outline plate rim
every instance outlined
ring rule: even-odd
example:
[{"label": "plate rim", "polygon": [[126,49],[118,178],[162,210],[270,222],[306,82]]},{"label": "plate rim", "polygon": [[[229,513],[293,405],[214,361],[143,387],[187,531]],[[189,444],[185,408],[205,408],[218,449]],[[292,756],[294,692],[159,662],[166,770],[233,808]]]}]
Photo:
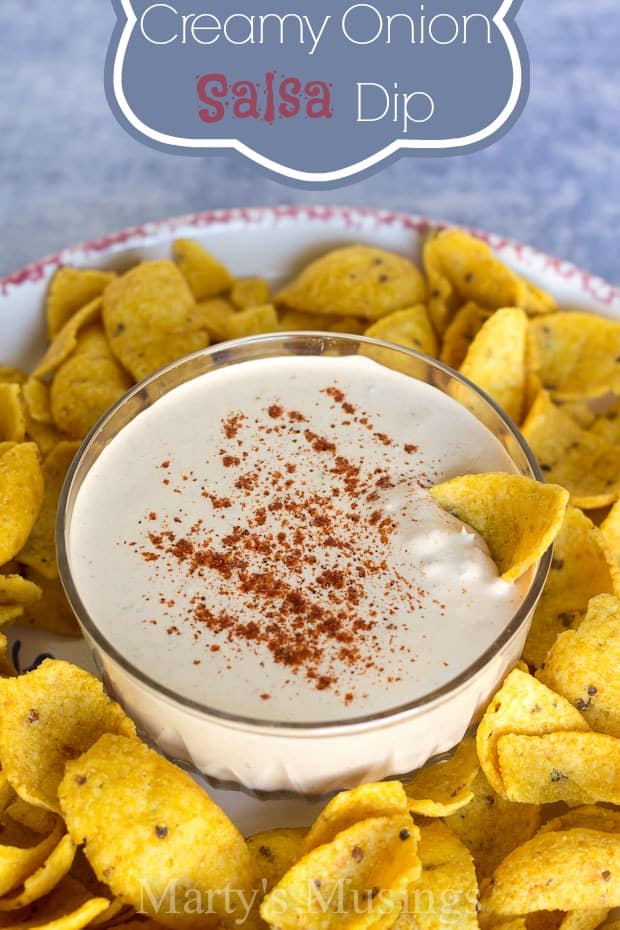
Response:
[{"label": "plate rim", "polygon": [[607,307],[620,307],[620,287],[563,259],[551,255],[532,246],[499,234],[460,224],[419,214],[363,207],[300,204],[294,205],[243,207],[195,212],[157,220],[126,228],[67,247],[33,262],[0,278],[0,299],[10,297],[14,291],[25,285],[41,282],[49,272],[78,258],[82,267],[87,267],[83,259],[89,255],[113,254],[120,245],[135,248],[167,231],[171,236],[180,228],[206,229],[215,226],[249,226],[270,223],[273,227],[287,221],[328,222],[339,221],[349,226],[372,220],[378,227],[400,225],[404,230],[423,235],[433,230],[458,227],[490,245],[497,254],[510,251],[523,263],[542,263],[542,271],[550,270],[566,281],[571,281],[586,295]]}]

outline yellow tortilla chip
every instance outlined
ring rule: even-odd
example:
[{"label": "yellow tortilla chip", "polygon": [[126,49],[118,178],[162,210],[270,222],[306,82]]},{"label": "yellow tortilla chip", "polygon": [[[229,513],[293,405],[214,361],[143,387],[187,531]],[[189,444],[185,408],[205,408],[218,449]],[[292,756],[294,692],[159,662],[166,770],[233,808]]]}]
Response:
[{"label": "yellow tortilla chip", "polygon": [[541,818],[540,807],[536,805],[511,803],[496,792],[481,770],[472,783],[473,799],[456,813],[445,818],[445,823],[468,849],[473,858],[479,880],[489,876],[513,849],[530,839],[539,829]]},{"label": "yellow tortilla chip", "polygon": [[194,316],[200,319],[202,325],[208,333],[211,342],[216,342],[224,341],[228,338],[228,323],[231,316],[238,311],[233,306],[228,299],[221,298],[214,298],[197,303],[195,308]]},{"label": "yellow tortilla chip", "polygon": [[273,305],[268,304],[263,306],[256,306],[236,312],[229,317],[226,326],[226,339],[234,339],[276,331],[278,327],[277,315]]},{"label": "yellow tortilla chip", "polygon": [[98,321],[101,315],[102,299],[99,297],[83,307],[69,319],[62,329],[55,337],[44,356],[37,365],[33,373],[33,378],[42,379],[59,368],[74,352],[78,345],[80,333],[85,327],[89,327]]},{"label": "yellow tortilla chip", "polygon": [[69,438],[79,440],[83,439],[101,416],[130,389],[132,382],[113,356],[103,332],[99,326],[92,326],[81,332],[75,352],[57,371],[51,386],[51,407],[56,426]]},{"label": "yellow tortilla chip", "polygon": [[432,236],[425,242],[423,257],[429,290],[429,314],[438,333],[443,334],[459,307],[469,300],[483,307],[494,309],[505,307],[518,307],[530,314],[547,313],[556,309],[556,304],[552,297],[524,280],[497,259],[490,248],[482,241],[459,229],[447,229]]},{"label": "yellow tortilla chip", "polygon": [[547,392],[541,391],[527,417],[522,429],[523,435],[534,453],[547,480],[560,484],[570,492],[572,504],[585,509],[602,507],[615,501],[620,493],[620,449],[602,438],[580,428],[569,415],[556,406]]},{"label": "yellow tortilla chip", "polygon": [[230,292],[230,299],[235,306],[240,309],[268,304],[271,298],[271,294],[269,285],[267,281],[258,277],[236,280]]},{"label": "yellow tortilla chip", "polygon": [[31,419],[41,423],[49,424],[53,423],[50,400],[50,392],[49,385],[31,376],[23,386],[22,391],[24,403],[28,414]]},{"label": "yellow tortilla chip", "polygon": [[620,366],[617,361],[620,354],[620,323],[610,320],[598,315],[580,312],[560,312],[551,317],[532,321],[530,325],[531,357],[533,366],[545,390],[560,397],[575,398],[598,397],[610,391],[620,392]]},{"label": "yellow tortilla chip", "polygon": [[91,269],[80,269],[69,266],[63,266],[54,276],[50,284],[46,300],[46,311],[49,339],[53,340],[71,318],[84,307],[102,295],[106,287],[116,276],[114,272]]},{"label": "yellow tortilla chip", "polygon": [[570,910],[615,907],[620,905],[620,836],[587,829],[572,829],[561,833],[552,832],[540,833],[510,854],[497,869],[490,884],[483,892],[482,901],[486,907],[500,914],[524,914],[542,910]]},{"label": "yellow tortilla chip", "polygon": [[366,336],[394,343],[423,353],[430,356],[436,357],[438,353],[438,344],[424,304],[418,305],[391,313],[371,325],[365,332]]},{"label": "yellow tortilla chip", "polygon": [[370,320],[377,320],[397,310],[423,303],[426,296],[426,286],[420,271],[407,259],[394,253],[361,245],[354,245],[333,250],[308,265],[295,280],[278,294],[276,300],[279,306],[308,313],[332,316],[361,317]]},{"label": "yellow tortilla chip", "polygon": [[506,678],[501,688],[492,699],[478,727],[476,738],[478,755],[482,769],[491,785],[500,795],[506,796],[497,754],[497,742],[505,734],[541,735],[563,731],[589,731],[588,724],[575,707],[530,675],[516,668]]},{"label": "yellow tortilla chip", "polygon": [[81,635],[80,629],[74,614],[68,602],[59,578],[49,579],[32,569],[26,566],[23,575],[43,592],[40,600],[25,605],[24,614],[20,621],[22,625],[29,626],[64,636],[77,637]]},{"label": "yellow tortilla chip", "polygon": [[[170,927],[212,927],[224,913],[226,892],[252,887],[251,857],[243,838],[226,816],[188,775],[135,739],[106,734],[81,757],[67,763],[65,776],[60,786],[59,798],[68,829],[75,843],[85,842],[86,855],[98,878],[108,884],[114,894]],[[184,888],[200,895],[202,901],[211,891],[215,915],[187,912],[178,898],[181,889],[177,889],[177,908],[173,910],[169,895],[181,875]]]},{"label": "yellow tortilla chip", "polygon": [[615,593],[618,583],[618,569],[612,554],[608,550],[602,532],[577,508],[569,507],[561,529],[554,543],[554,554],[550,572],[535,613],[524,651],[524,657],[530,667],[540,668],[558,635],[569,629],[578,626],[586,612],[590,599],[600,593]]},{"label": "yellow tortilla chip", "polygon": [[82,670],[63,661],[47,659],[33,671],[15,678],[0,680],[0,761],[10,783],[19,796],[30,803],[59,812],[57,792],[67,760],[78,757],[98,740],[103,733],[119,733],[129,736],[135,735],[135,727],[119,706],[105,696],[101,682]]},{"label": "yellow tortilla chip", "polygon": [[497,757],[505,793],[509,800],[522,803],[550,804],[562,801],[569,804],[586,804],[598,802],[620,804],[620,777],[615,774],[620,768],[620,740],[600,733],[552,732],[541,736],[533,735],[509,734],[502,736],[497,742]]},{"label": "yellow tortilla chip", "polygon": [[[284,308],[278,311],[278,329],[282,331],[324,331],[334,324],[337,318],[315,313],[308,313]],[[367,322],[364,322],[364,331],[367,326]]]},{"label": "yellow tortilla chip", "polygon": [[27,439],[35,443],[38,447],[43,458],[50,452],[65,438],[55,425],[44,423],[34,420],[26,408],[26,431]]},{"label": "yellow tortilla chip", "polygon": [[252,859],[254,880],[257,887],[264,887],[265,893],[272,889],[301,855],[304,837],[307,831],[303,828],[281,828],[254,834],[247,839],[247,845]]},{"label": "yellow tortilla chip", "polygon": [[620,401],[616,400],[613,405],[597,416],[592,413],[592,419],[588,426],[583,428],[589,428],[595,434],[605,439],[609,442],[615,445],[620,445]]},{"label": "yellow tortilla chip", "polygon": [[507,581],[515,581],[538,561],[553,542],[561,527],[568,501],[568,493],[559,486],[542,484],[530,478],[503,473],[488,473],[454,478],[430,489],[430,494],[439,505],[464,523],[472,527],[485,541],[503,579]]},{"label": "yellow tortilla chip", "polygon": [[307,833],[302,846],[302,856],[319,846],[330,842],[342,831],[365,819],[408,814],[408,800],[402,784],[396,780],[391,782],[369,783],[350,790],[338,793],[325,807]]},{"label": "yellow tortilla chip", "polygon": [[13,793],[13,797],[10,804],[6,809],[6,814],[14,821],[26,827],[35,833],[44,834],[49,834],[55,827],[58,819],[55,813],[48,810],[32,805]]},{"label": "yellow tortilla chip", "polygon": [[196,300],[204,300],[218,296],[230,290],[235,283],[226,267],[196,241],[185,239],[178,239],[173,244],[173,251],[174,259]]},{"label": "yellow tortilla chip", "polygon": [[93,898],[84,886],[70,876],[66,876],[46,898],[40,901],[36,901],[29,907],[16,913],[8,913],[0,918],[0,927],[4,930],[36,930],[46,928],[50,930],[81,930],[90,924],[101,913],[107,908],[109,902],[105,897]]},{"label": "yellow tortilla chip", "polygon": [[0,365],[0,382],[23,384],[27,381],[28,375],[24,372],[11,366],[4,365]]},{"label": "yellow tortilla chip", "polygon": [[103,318],[106,334],[112,351],[123,367],[138,381],[179,358],[209,345],[209,335],[199,316],[195,315],[195,302],[191,291],[182,274],[171,261],[142,262],[114,282],[106,290],[103,300]]},{"label": "yellow tortilla chip", "polygon": [[79,442],[61,442],[45,459],[43,465],[43,474],[45,486],[45,493],[42,506],[37,520],[25,546],[18,555],[18,561],[34,569],[46,578],[51,579],[58,577],[58,570],[56,561],[55,528],[59,497],[67,471],[79,447]]},{"label": "yellow tortilla chip", "polygon": [[420,839],[418,850],[422,866],[422,876],[409,886],[401,916],[394,925],[393,930],[446,930],[457,926],[461,930],[478,930],[477,906],[478,900],[478,886],[474,866],[469,851],[450,830],[446,825],[439,821],[420,828]]},{"label": "yellow tortilla chip", "polygon": [[[0,677],[11,677],[16,675],[17,673],[12,660],[9,655],[8,641],[6,636],[2,633],[0,633]],[[0,811],[3,809],[1,800],[2,796],[2,790],[0,786]]]},{"label": "yellow tortilla chip", "polygon": [[616,502],[600,525],[601,532],[610,550],[613,554],[618,564],[620,565],[620,502]]},{"label": "yellow tortilla chip", "polygon": [[521,422],[524,410],[526,383],[526,349],[527,317],[521,309],[499,309],[485,322],[474,339],[460,368],[460,372],[488,394],[508,415],[517,424]]},{"label": "yellow tortilla chip", "polygon": [[480,768],[476,750],[475,738],[467,736],[457,748],[455,753],[451,759],[422,769],[405,788],[408,799],[409,809],[413,813],[428,817],[444,817],[452,814],[470,802],[474,797],[472,785]]},{"label": "yellow tortilla chip", "polygon": [[0,897],[0,912],[12,911],[25,907],[49,894],[69,872],[75,855],[76,849],[69,835],[65,834],[60,841],[40,867],[25,879],[21,888],[11,894]]},{"label": "yellow tortilla chip", "polygon": [[26,422],[22,399],[22,388],[18,383],[2,382],[0,386],[0,442],[24,442],[26,427]]},{"label": "yellow tortilla chip", "polygon": [[595,930],[603,924],[610,910],[606,908],[595,908],[593,909],[571,911],[565,916],[560,925],[560,930]]},{"label": "yellow tortilla chip", "polygon": [[6,895],[22,884],[26,878],[39,869],[60,841],[64,831],[64,824],[58,819],[53,831],[43,838],[9,819],[5,819],[4,825],[0,835],[0,896]]},{"label": "yellow tortilla chip", "polygon": [[548,821],[540,828],[540,832],[563,832],[576,827],[591,829],[603,832],[620,833],[620,811],[607,807],[592,805],[587,805],[582,807],[575,808]]},{"label": "yellow tortilla chip", "polygon": [[592,428],[596,420],[596,416],[591,407],[586,401],[580,400],[568,400],[554,399],[554,403],[565,413],[569,415],[582,429],[587,430]]},{"label": "yellow tortilla chip", "polygon": [[314,849],[295,863],[262,902],[260,914],[267,923],[282,930],[324,930],[327,911],[330,929],[349,928],[361,930],[392,925],[400,913],[408,886],[420,877],[421,867],[417,851],[419,832],[408,814],[365,819],[342,831],[330,842]]},{"label": "yellow tortilla chip", "polygon": [[35,602],[41,599],[42,595],[42,591],[37,585],[18,574],[0,574],[0,605],[7,606],[23,605]]},{"label": "yellow tortilla chip", "polygon": [[620,599],[603,593],[589,601],[587,614],[577,629],[564,632],[557,638],[537,676],[542,682],[576,706],[594,730],[620,738],[620,681],[618,675],[620,664]]},{"label": "yellow tortilla chip", "polygon": [[462,364],[472,343],[485,322],[490,318],[495,311],[481,306],[472,301],[467,301],[456,313],[454,317],[447,327],[444,336],[440,356],[441,361],[452,368],[458,370]]},{"label": "yellow tortilla chip", "polygon": [[16,620],[21,618],[24,612],[24,608],[21,606],[0,606],[0,628],[3,628]]},{"label": "yellow tortilla chip", "polygon": [[36,521],[43,501],[44,489],[43,477],[37,447],[32,443],[22,443],[6,451],[0,458],[0,565],[12,560],[23,547]]},{"label": "yellow tortilla chip", "polygon": [[367,322],[358,318],[352,317],[343,317],[330,323],[328,328],[330,332],[357,335],[363,335],[367,326]]}]

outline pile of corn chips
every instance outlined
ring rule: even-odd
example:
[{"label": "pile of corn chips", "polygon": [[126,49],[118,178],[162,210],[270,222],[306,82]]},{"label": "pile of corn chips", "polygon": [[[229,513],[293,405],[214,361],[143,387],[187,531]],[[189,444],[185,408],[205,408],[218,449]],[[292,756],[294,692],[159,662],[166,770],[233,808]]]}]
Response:
[{"label": "pile of corn chips", "polygon": [[431,490],[437,501],[483,535],[503,577],[511,581],[530,567],[555,538],[554,559],[520,666],[511,672],[491,702],[474,736],[466,738],[450,760],[424,770],[409,784],[375,783],[336,795],[309,829],[276,829],[245,839],[193,780],[139,742],[132,723],[88,674],[64,662],[47,660],[36,670],[16,678],[0,632],[0,928],[167,927],[265,930],[440,930],[447,927],[516,930],[620,928],[612,916],[620,901],[620,425],[620,324],[594,315],[558,310],[552,298],[502,264],[484,243],[457,229],[432,234],[424,246],[423,271],[401,256],[361,245],[337,249],[316,260],[275,296],[262,278],[238,280],[195,241],[177,240],[171,261],[143,262],[124,274],[62,267],[53,278],[46,302],[49,348],[31,375],[0,366],[0,630],[15,621],[66,635],[80,635],[59,583],[54,544],[54,520],[63,479],[80,442],[101,415],[135,382],[187,353],[230,338],[277,331],[326,330],[374,336],[437,357],[482,387],[522,429],[550,485],[507,481],[508,476],[465,476]]}]

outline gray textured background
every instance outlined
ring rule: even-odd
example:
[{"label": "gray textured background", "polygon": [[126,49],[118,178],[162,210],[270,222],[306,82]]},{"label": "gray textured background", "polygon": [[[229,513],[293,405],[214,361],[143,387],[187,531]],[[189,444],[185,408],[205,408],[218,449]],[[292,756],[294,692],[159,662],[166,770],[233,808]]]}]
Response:
[{"label": "gray textured background", "polygon": [[175,214],[217,207],[286,203],[344,203],[420,212],[510,235],[571,260],[615,282],[620,282],[620,10],[617,0],[524,0],[519,20],[532,59],[532,95],[521,121],[504,139],[479,154],[433,159],[402,158],[399,162],[358,183],[335,190],[297,190],[263,176],[254,165],[235,155],[202,159],[157,153],[130,138],[116,123],[107,106],[103,89],[103,61],[114,18],[107,0],[51,3],[47,0],[0,0],[0,275],[63,246],[127,226]]}]

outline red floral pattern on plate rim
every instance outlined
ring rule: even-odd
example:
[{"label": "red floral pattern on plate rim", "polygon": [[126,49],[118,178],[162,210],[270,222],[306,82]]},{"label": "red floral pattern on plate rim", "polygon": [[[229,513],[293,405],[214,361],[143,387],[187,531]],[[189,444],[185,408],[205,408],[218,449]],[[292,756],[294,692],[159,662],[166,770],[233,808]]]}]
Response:
[{"label": "red floral pattern on plate rim", "polygon": [[[308,206],[301,205],[284,207],[259,207],[209,211],[153,222],[104,236],[66,249],[31,264],[20,270],[0,279],[0,296],[6,296],[12,288],[42,280],[50,271],[79,257],[81,262],[88,261],[88,255],[117,251],[119,246],[136,247],[159,236],[164,232],[173,233],[181,227],[197,229],[235,224],[246,226],[268,224],[275,227],[288,221],[327,222],[336,220],[351,228],[370,221],[379,227],[399,225],[404,229],[421,234],[455,225],[444,221],[389,211],[359,208]],[[536,266],[539,271],[551,271],[566,281],[571,280],[586,294],[606,306],[620,304],[620,289],[564,260],[553,257],[536,249],[501,236],[470,228],[462,227],[488,244],[499,254],[509,251],[519,262]]]}]

